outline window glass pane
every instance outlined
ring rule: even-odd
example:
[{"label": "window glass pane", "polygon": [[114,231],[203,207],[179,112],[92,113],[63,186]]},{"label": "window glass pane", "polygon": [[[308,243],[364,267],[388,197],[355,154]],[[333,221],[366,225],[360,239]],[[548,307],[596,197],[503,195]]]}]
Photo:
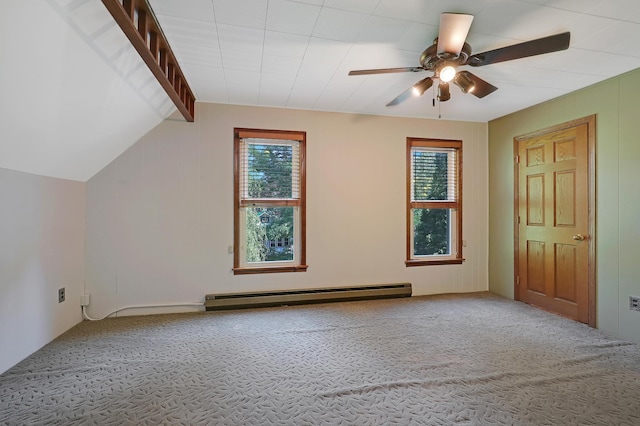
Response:
[{"label": "window glass pane", "polygon": [[455,171],[454,155],[455,151],[439,151],[419,149],[412,149],[412,201],[428,201],[451,200],[455,200],[455,181],[453,172]]},{"label": "window glass pane", "polygon": [[451,209],[412,209],[413,221],[413,247],[415,256],[443,255],[447,255],[451,254],[451,240],[450,236],[451,222]]},{"label": "window glass pane", "polygon": [[277,198],[292,198],[293,194],[292,187],[293,189],[292,167],[293,161],[293,147],[289,145],[254,144],[252,143],[247,145],[247,172],[248,198],[266,199]]},{"label": "window glass pane", "polygon": [[[246,210],[246,259],[248,263],[278,261],[292,261],[294,258],[294,248],[293,244],[294,228],[294,207],[248,207]],[[282,242],[284,238],[288,239],[289,245],[283,245]]]}]

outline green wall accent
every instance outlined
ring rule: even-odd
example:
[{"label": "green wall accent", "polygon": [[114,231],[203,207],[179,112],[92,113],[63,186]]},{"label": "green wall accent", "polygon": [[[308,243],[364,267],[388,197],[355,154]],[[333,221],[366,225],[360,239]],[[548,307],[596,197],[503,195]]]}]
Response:
[{"label": "green wall accent", "polygon": [[489,122],[489,290],[510,298],[514,298],[513,281],[514,256],[513,213],[513,193],[514,167],[513,137],[590,115],[596,114],[596,231],[597,327],[609,334],[640,343],[640,312],[629,310],[628,295],[640,295],[640,192],[640,115],[640,70],[636,70],[564,96]]}]

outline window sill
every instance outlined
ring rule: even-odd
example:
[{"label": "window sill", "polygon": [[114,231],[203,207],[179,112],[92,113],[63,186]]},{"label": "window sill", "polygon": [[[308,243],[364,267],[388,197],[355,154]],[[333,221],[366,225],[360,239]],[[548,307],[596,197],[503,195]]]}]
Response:
[{"label": "window sill", "polygon": [[405,263],[406,267],[434,265],[460,264],[461,264],[466,260],[463,258],[453,258],[451,259],[435,259],[431,260],[421,259],[416,259],[406,260]]},{"label": "window sill", "polygon": [[267,267],[239,267],[233,268],[234,275],[245,275],[252,274],[273,273],[296,272],[306,272],[308,265],[298,265],[294,266],[289,266]]}]

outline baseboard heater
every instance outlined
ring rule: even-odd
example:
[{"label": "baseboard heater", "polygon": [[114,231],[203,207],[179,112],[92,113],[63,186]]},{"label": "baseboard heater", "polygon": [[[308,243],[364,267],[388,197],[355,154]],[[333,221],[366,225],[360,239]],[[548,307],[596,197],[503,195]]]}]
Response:
[{"label": "baseboard heater", "polygon": [[207,294],[205,300],[206,311],[262,307],[303,304],[360,300],[391,298],[410,297],[412,293],[411,283],[394,283],[396,284],[373,285],[349,287],[342,287],[296,290],[219,294]]}]

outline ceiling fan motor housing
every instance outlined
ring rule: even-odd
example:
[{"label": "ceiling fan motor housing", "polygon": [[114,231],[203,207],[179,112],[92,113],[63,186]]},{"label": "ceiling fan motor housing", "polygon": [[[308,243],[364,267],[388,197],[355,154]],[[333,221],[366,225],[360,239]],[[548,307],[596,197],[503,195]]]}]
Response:
[{"label": "ceiling fan motor housing", "polygon": [[440,68],[447,65],[457,66],[465,64],[471,54],[471,47],[468,43],[464,43],[463,47],[459,55],[445,52],[439,55],[437,53],[437,37],[433,44],[426,49],[420,56],[420,65],[426,70],[435,71]]}]

